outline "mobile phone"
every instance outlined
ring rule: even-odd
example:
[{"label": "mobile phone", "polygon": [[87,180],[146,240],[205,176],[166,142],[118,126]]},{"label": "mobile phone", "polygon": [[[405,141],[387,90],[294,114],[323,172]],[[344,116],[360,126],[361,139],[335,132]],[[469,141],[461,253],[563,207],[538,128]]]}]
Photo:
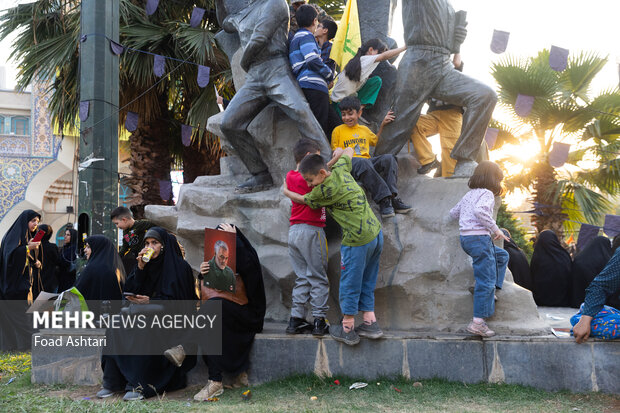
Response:
[{"label": "mobile phone", "polygon": [[31,241],[32,242],[40,242],[45,234],[45,231],[41,230],[39,230]]},{"label": "mobile phone", "polygon": [[123,295],[126,297],[132,297],[136,296],[136,294],[131,292],[123,292]]}]

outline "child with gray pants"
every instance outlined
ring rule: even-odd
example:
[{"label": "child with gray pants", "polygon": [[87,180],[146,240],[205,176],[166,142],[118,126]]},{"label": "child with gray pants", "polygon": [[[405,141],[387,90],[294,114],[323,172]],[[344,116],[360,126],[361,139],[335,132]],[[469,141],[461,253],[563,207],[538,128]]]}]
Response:
[{"label": "child with gray pants", "polygon": [[[291,262],[297,277],[292,293],[292,306],[289,324],[286,330],[286,334],[297,334],[306,332],[311,330],[313,335],[322,336],[330,331],[325,319],[326,313],[328,309],[327,302],[329,290],[329,285],[326,271],[327,267],[327,242],[323,228],[326,220],[326,212],[324,207],[317,209],[312,209],[306,205],[292,202],[288,243]],[[299,194],[304,195],[312,190],[297,169],[287,174],[285,184],[288,189]],[[293,149],[295,160],[298,166],[302,159],[308,154],[320,154],[320,148],[316,142],[310,139],[302,138]],[[310,301],[314,321],[314,326],[307,322],[305,318],[305,304]]]}]

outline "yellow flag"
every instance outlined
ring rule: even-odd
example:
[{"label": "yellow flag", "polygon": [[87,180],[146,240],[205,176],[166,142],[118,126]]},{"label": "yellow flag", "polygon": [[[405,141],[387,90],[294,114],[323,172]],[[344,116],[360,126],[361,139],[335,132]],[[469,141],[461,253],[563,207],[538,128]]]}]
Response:
[{"label": "yellow flag", "polygon": [[338,30],[334,39],[331,51],[330,56],[342,70],[349,60],[354,57],[361,45],[361,36],[357,4],[357,0],[348,0],[346,4],[344,12],[338,26]]}]

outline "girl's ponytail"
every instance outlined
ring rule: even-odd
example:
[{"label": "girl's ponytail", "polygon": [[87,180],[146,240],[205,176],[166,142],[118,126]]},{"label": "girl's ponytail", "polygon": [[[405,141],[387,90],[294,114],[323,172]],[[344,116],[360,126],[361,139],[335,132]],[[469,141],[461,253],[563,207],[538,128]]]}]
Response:
[{"label": "girl's ponytail", "polygon": [[371,47],[381,53],[387,50],[387,46],[384,42],[379,39],[375,39],[371,39],[364,43],[358,50],[356,54],[347,64],[344,69],[345,74],[351,81],[359,82],[361,78],[361,56],[365,56]]}]

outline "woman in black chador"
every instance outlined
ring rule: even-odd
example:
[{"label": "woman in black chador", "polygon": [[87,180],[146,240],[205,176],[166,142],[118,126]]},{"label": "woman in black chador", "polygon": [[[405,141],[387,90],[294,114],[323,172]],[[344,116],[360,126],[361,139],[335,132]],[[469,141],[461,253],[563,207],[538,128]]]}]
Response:
[{"label": "woman in black chador", "polygon": [[42,239],[40,247],[41,253],[41,274],[42,290],[47,292],[54,293],[57,291],[58,285],[58,276],[60,271],[65,268],[65,264],[60,255],[58,247],[49,241],[53,234],[53,228],[47,224],[38,225],[38,230],[43,230],[45,234]]},{"label": "woman in black chador", "polygon": [[522,287],[531,291],[533,288],[533,283],[530,272],[530,267],[526,255],[516,244],[511,237],[510,233],[507,229],[501,228],[502,232],[510,239],[508,241],[504,241],[503,249],[508,252],[509,256],[508,267],[513,276],[514,282]]},{"label": "woman in black chador", "polygon": [[32,242],[41,216],[33,210],[25,210],[19,216],[4,236],[0,245],[0,302],[2,306],[0,310],[0,350],[21,350],[30,348],[32,330],[31,325],[25,313],[29,303],[31,303],[41,289],[40,270],[41,265],[39,248],[40,242]]},{"label": "woman in black chador", "polygon": [[125,280],[124,266],[115,246],[109,239],[102,235],[93,235],[85,239],[84,252],[88,261],[86,265],[81,271],[75,285],[88,303],[90,310],[98,314],[101,313],[103,300],[114,301],[120,302],[123,297],[122,293]]},{"label": "woman in black chador", "polygon": [[[247,386],[247,371],[249,367],[249,355],[256,333],[262,332],[266,306],[265,292],[260,262],[257,253],[249,241],[238,228],[230,224],[220,224],[217,229],[236,233],[236,268],[239,278],[235,294],[219,292],[202,287],[203,299],[222,300],[222,355],[207,355],[202,356],[209,369],[209,380],[206,386],[194,396],[194,400],[201,401],[217,396],[223,392],[222,377],[223,371],[236,375],[232,387]],[[202,262],[201,267],[201,273],[205,273],[207,262]]]},{"label": "woman in black chador", "polygon": [[[185,300],[193,306],[197,300],[193,273],[190,266],[183,258],[176,238],[161,227],[153,227],[146,232],[144,240],[146,246],[138,255],[137,264],[125,283],[125,291],[137,294],[128,298],[136,308],[131,310],[140,313],[140,305],[156,303],[161,300]],[[126,390],[124,400],[138,400],[168,391],[180,389],[186,386],[186,373],[195,365],[196,356],[186,356],[179,367],[170,361],[163,355],[106,355],[102,356],[103,378],[103,389],[97,393],[97,397],[104,398],[110,396],[116,392]],[[138,345],[130,330],[109,329],[108,346],[120,343],[119,347],[135,349]],[[142,259],[147,247],[154,251],[150,261],[146,262]],[[153,337],[153,342],[160,339]]]},{"label": "woman in black chador", "polygon": [[585,247],[575,256],[572,266],[571,278],[572,282],[571,295],[571,306],[577,308],[583,303],[585,296],[585,291],[593,279],[602,271],[613,255],[611,242],[607,237],[601,236],[597,236],[588,242]]},{"label": "woman in black chador", "polygon": [[59,280],[58,291],[61,292],[72,287],[75,283],[76,279],[77,249],[78,245],[78,234],[75,229],[69,228],[71,229],[66,229],[64,239],[64,244],[61,251],[61,258],[64,264],[61,271],[60,270],[58,278]]},{"label": "woman in black chador", "polygon": [[558,238],[554,232],[550,230],[544,230],[539,235],[535,245],[530,265],[530,270],[533,282],[533,296],[537,305],[541,306],[562,307],[569,306],[570,287],[570,278],[572,263],[570,255],[562,246]]}]

